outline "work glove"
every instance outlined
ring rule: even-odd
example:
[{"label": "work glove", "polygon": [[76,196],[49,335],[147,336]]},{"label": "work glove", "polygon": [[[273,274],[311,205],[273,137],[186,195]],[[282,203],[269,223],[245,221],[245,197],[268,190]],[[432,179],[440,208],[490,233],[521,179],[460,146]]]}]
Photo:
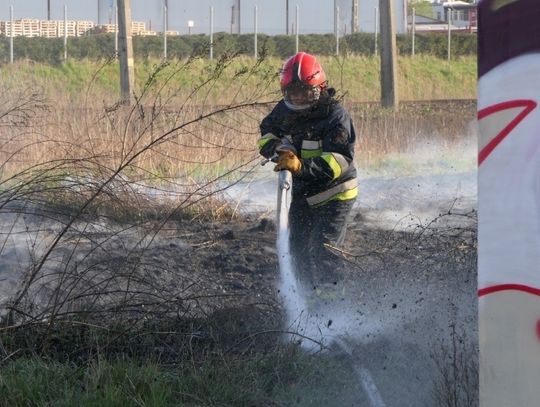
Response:
[{"label": "work glove", "polygon": [[279,154],[283,152],[290,151],[294,154],[296,155],[297,151],[292,142],[290,139],[290,136],[283,136],[277,144],[275,148],[275,153]]},{"label": "work glove", "polygon": [[290,150],[287,150],[282,152],[278,152],[278,156],[276,166],[274,167],[274,171],[289,170],[293,175],[297,175],[300,171],[302,166],[301,160]]}]

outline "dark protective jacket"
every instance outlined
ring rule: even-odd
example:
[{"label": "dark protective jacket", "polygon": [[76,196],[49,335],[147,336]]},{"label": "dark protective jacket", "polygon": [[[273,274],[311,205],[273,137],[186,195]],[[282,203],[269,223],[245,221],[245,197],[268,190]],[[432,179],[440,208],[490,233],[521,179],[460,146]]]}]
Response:
[{"label": "dark protective jacket", "polygon": [[283,137],[287,137],[295,147],[302,162],[301,172],[293,177],[293,196],[300,194],[305,197],[310,206],[318,206],[334,200],[347,200],[356,198],[358,191],[355,166],[353,161],[354,155],[355,133],[352,121],[344,108],[334,99],[326,94],[315,106],[307,111],[297,112],[287,108],[283,100],[278,103],[269,115],[264,118],[260,125],[261,137],[258,142],[261,155],[267,158],[272,157],[278,144]]}]

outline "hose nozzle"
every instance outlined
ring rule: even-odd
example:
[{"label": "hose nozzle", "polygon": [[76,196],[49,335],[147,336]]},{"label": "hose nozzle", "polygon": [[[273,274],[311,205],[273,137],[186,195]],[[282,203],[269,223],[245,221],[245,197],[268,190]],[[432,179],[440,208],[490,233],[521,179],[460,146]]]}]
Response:
[{"label": "hose nozzle", "polygon": [[292,184],[292,175],[290,171],[288,170],[283,170],[279,171],[279,188],[283,190],[288,190],[291,188]]},{"label": "hose nozzle", "polygon": [[278,155],[279,154],[275,153],[269,158],[267,158],[261,161],[260,165],[263,166],[269,162],[274,160],[274,159],[278,158]]}]

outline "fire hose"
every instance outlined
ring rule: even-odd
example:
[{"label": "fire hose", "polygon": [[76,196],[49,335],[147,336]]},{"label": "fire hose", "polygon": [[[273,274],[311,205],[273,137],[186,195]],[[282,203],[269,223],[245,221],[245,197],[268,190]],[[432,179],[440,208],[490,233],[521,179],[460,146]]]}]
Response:
[{"label": "fire hose", "polygon": [[292,186],[292,175],[290,171],[286,170],[281,170],[283,171],[279,171],[278,183],[277,206],[277,223],[279,231],[288,231],[288,216],[289,200],[290,190]]}]

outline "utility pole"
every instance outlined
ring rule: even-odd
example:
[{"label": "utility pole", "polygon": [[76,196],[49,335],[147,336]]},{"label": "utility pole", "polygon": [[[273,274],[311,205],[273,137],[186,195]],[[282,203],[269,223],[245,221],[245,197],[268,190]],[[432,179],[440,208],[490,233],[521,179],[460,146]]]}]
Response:
[{"label": "utility pole", "polygon": [[167,0],[165,0],[163,4],[163,59],[166,60],[167,58],[167,40],[168,20],[168,13]]},{"label": "utility pole", "polygon": [[10,63],[13,64],[14,60],[14,40],[13,42],[14,34],[14,24],[13,9],[13,5],[11,5],[10,8]]},{"label": "utility pole", "polygon": [[231,7],[231,14],[230,29],[230,33],[233,34],[233,30],[235,19],[235,7],[233,4]]},{"label": "utility pole", "polygon": [[289,34],[289,0],[286,0],[285,3],[286,3],[285,7],[286,21],[286,33],[287,37]]},{"label": "utility pole", "polygon": [[337,6],[335,10],[336,20],[336,28],[335,32],[336,38],[336,56],[339,56],[339,14],[339,6]]},{"label": "utility pole", "polygon": [[381,102],[383,107],[393,108],[394,110],[398,110],[397,79],[397,57],[395,31],[394,25],[393,0],[379,0],[381,38]]},{"label": "utility pole", "polygon": [[258,46],[257,42],[258,30],[258,9],[256,5],[254,7],[254,58],[257,59],[258,57]]},{"label": "utility pole", "polygon": [[241,34],[241,0],[237,0],[237,11],[238,15],[237,22],[238,26],[237,27],[237,33],[240,34]]},{"label": "utility pole", "polygon": [[299,6],[297,3],[296,8],[296,13],[295,32],[295,45],[296,53],[300,52],[299,51]]},{"label": "utility pole", "polygon": [[447,35],[447,60],[450,61],[451,57],[451,34],[452,14],[452,10],[449,6],[449,8],[447,8],[447,28],[448,26]]},{"label": "utility pole", "polygon": [[64,5],[64,39],[63,43],[64,49],[64,62],[67,62],[67,39],[68,35],[67,28],[67,5]]},{"label": "utility pole", "polygon": [[378,20],[379,22],[378,15],[378,9],[376,6],[374,9],[374,55],[377,56],[378,54],[378,29],[379,31],[378,24]]},{"label": "utility pole", "polygon": [[118,21],[118,6],[115,6],[114,12],[115,30],[115,55],[117,59],[118,57],[118,42],[119,42],[118,38],[119,34]]},{"label": "utility pole", "polygon": [[101,22],[100,17],[101,19],[101,13],[100,0],[97,0],[97,24],[99,25]]},{"label": "utility pole", "polygon": [[50,0],[47,0],[47,18],[50,22],[51,16],[51,7]]},{"label": "utility pole", "polygon": [[337,0],[334,0],[333,13],[334,11],[334,33],[337,37],[337,4]]},{"label": "utility pole", "polygon": [[127,105],[131,105],[133,100],[132,91],[134,87],[134,65],[132,39],[132,35],[131,0],[118,0],[118,8],[119,12],[118,16],[119,22],[119,50],[120,72],[121,96],[122,102]]},{"label": "utility pole", "polygon": [[164,0],[166,11],[166,25],[168,31],[170,26],[169,11],[169,2],[168,0]]},{"label": "utility pole", "polygon": [[359,0],[352,0],[352,7],[351,28],[351,33],[354,33],[359,31]]},{"label": "utility pole", "polygon": [[231,16],[231,34],[233,33],[240,34],[241,32],[241,9],[240,11],[241,4],[240,0],[235,0],[234,4],[232,5]]},{"label": "utility pole", "polygon": [[213,6],[210,6],[210,42],[209,59],[212,60],[213,60],[213,53],[214,47],[213,32],[214,28],[213,26],[214,14],[214,10]]},{"label": "utility pole", "polygon": [[412,11],[412,25],[411,29],[412,37],[412,48],[411,52],[413,57],[415,54],[415,34],[416,16],[415,9],[413,6]]}]

